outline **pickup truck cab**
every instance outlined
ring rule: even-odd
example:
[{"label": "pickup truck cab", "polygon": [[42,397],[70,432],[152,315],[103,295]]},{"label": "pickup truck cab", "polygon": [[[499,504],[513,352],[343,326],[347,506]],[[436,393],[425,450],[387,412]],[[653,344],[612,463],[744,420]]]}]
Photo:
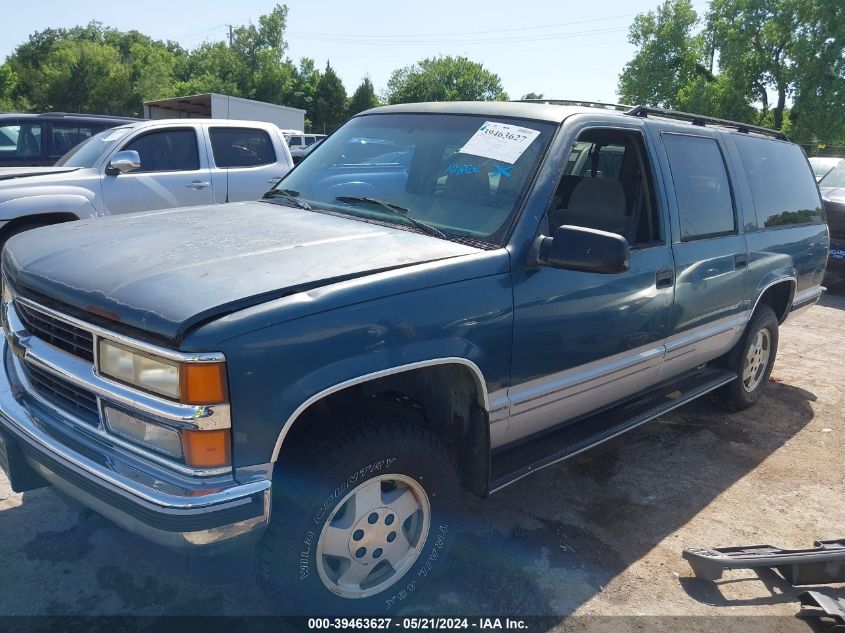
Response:
[{"label": "pickup truck cab", "polygon": [[[627,111],[537,103],[433,103],[379,107],[351,118],[259,202],[152,212],[38,229],[10,241],[3,256],[3,372],[0,381],[0,459],[16,491],[48,484],[149,541],[191,553],[255,555],[257,574],[285,608],[310,613],[397,612],[433,588],[460,523],[460,488],[484,497],[707,393],[717,391],[730,409],[749,408],[764,394],[777,351],[779,324],[812,305],[821,297],[829,237],[814,176],[801,149],[773,131],[641,106]],[[396,161],[346,158],[355,138],[403,148]]]},{"label": "pickup truck cab", "polygon": [[132,122],[100,132],[69,151],[52,167],[0,168],[0,247],[13,235],[35,227],[86,218],[140,211],[257,199],[291,169],[293,162],[280,130],[273,124],[251,121],[196,119],[178,119]]}]

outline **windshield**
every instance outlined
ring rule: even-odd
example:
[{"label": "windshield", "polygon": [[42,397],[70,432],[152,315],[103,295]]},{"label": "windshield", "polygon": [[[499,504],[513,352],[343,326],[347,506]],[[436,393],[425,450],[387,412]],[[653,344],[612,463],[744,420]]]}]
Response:
[{"label": "windshield", "polygon": [[836,158],[811,157],[809,160],[815,176],[819,178],[825,175],[839,163],[843,159]]},{"label": "windshield", "polygon": [[[451,239],[462,238],[493,244],[502,243],[518,202],[537,167],[555,128],[551,123],[465,115],[379,114],[354,118],[322,143],[295,169],[280,182],[277,187],[314,208],[365,219],[390,222],[417,230],[424,223]],[[382,202],[401,208],[404,219],[386,207]],[[285,196],[267,201],[285,204]]]},{"label": "windshield", "polygon": [[819,187],[828,187],[832,188],[837,187],[845,187],[845,161],[842,161],[819,182]]},{"label": "windshield", "polygon": [[105,152],[110,151],[114,145],[128,134],[132,128],[128,127],[121,127],[105,130],[91,137],[70,150],[56,162],[55,166],[86,168],[94,167]]}]

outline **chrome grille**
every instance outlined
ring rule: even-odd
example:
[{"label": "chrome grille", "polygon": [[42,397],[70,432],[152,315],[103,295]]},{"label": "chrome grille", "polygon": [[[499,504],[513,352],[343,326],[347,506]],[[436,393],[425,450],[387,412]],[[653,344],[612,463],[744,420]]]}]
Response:
[{"label": "chrome grille", "polygon": [[88,331],[81,329],[21,302],[16,300],[15,309],[19,318],[27,331],[31,334],[69,353],[93,363],[94,359],[93,345],[93,335]]},{"label": "chrome grille", "polygon": [[35,393],[59,408],[73,415],[80,420],[92,426],[98,426],[100,422],[97,398],[94,394],[54,374],[46,372],[28,363],[24,363],[24,370],[31,386]]}]

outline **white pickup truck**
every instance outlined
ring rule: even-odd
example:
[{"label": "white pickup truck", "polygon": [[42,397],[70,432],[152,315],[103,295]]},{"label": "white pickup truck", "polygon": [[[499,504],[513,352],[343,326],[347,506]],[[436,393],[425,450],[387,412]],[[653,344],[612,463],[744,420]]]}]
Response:
[{"label": "white pickup truck", "polygon": [[12,235],[40,226],[86,218],[130,212],[258,199],[292,168],[293,162],[281,130],[273,124],[253,121],[202,119],[174,119],[137,122],[103,131],[72,149],[52,167],[0,168],[0,249]]}]

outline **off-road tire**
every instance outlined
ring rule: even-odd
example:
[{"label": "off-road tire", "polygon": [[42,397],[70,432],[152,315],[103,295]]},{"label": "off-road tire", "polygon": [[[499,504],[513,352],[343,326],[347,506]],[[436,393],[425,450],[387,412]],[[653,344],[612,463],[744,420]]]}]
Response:
[{"label": "off-road tire", "polygon": [[[445,564],[458,523],[460,481],[454,451],[427,430],[420,410],[403,404],[373,400],[372,406],[335,417],[330,428],[282,451],[276,466],[273,485],[273,506],[269,528],[256,549],[257,575],[279,612],[298,615],[395,614],[415,605],[421,605],[434,586],[433,580]],[[412,565],[389,586],[374,595],[362,597],[343,597],[327,586],[325,557],[317,561],[318,542],[326,524],[336,511],[344,512],[344,498],[360,489],[366,483],[389,475],[410,478],[424,490],[430,509],[427,536],[418,538],[418,554]]]},{"label": "off-road tire", "polygon": [[[717,394],[722,403],[728,410],[735,411],[744,410],[754,405],[760,398],[767,388],[771,372],[775,362],[778,346],[779,322],[773,310],[769,305],[763,304],[758,306],[749,322],[741,339],[726,357],[726,363],[729,368],[737,373],[738,378],[719,390]],[[758,333],[763,330],[767,332],[768,340],[768,358],[763,368],[755,387],[749,391],[743,380],[743,373],[746,367],[746,360],[750,349],[757,339]]]}]

